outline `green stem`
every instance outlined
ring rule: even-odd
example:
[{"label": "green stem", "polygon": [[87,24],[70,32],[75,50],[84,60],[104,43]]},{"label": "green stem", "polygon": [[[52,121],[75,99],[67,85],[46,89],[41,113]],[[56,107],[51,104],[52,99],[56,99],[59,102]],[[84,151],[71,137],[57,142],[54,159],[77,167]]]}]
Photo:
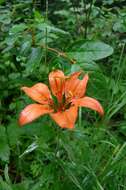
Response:
[{"label": "green stem", "polygon": [[91,1],[88,13],[86,10],[86,2],[87,1],[83,0],[84,2],[84,8],[86,16],[85,25],[85,29],[84,36],[86,40],[88,31],[89,23],[91,13],[92,9],[92,8],[94,1],[92,0]]},{"label": "green stem", "polygon": [[[47,48],[48,44],[47,39],[48,33],[47,28],[46,26],[45,33],[45,65],[47,62],[47,56],[48,50]],[[46,0],[46,12],[45,21],[47,25],[48,17],[48,0]]]},{"label": "green stem", "polygon": [[[122,44],[122,48],[119,60],[119,65],[118,63],[120,69],[121,67],[122,69],[121,62],[124,63],[122,61],[125,48],[125,44],[126,43]],[[119,81],[121,76],[121,72],[119,72],[117,79],[117,83]],[[122,71],[122,70],[121,69],[121,71]]]},{"label": "green stem", "polygon": [[76,25],[78,29],[80,26],[80,22],[78,16],[77,9],[74,5],[73,1],[71,1],[73,9],[75,14],[76,20]]},{"label": "green stem", "polygon": [[33,12],[35,8],[36,0],[32,0],[32,12]]},{"label": "green stem", "polygon": [[56,159],[60,157],[59,153],[60,145],[60,136],[61,130],[58,125],[57,127],[56,125],[56,137],[55,138],[56,142],[55,155]]},{"label": "green stem", "polygon": [[82,123],[82,108],[80,106],[79,111],[79,127],[81,127]]}]

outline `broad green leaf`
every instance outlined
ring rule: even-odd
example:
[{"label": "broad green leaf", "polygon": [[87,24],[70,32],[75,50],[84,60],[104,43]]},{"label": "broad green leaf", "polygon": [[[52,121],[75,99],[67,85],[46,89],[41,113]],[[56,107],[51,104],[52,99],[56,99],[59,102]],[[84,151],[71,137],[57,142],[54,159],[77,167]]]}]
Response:
[{"label": "broad green leaf", "polygon": [[82,41],[80,45],[79,44],[79,43],[74,46],[73,47],[71,51],[69,52],[67,52],[67,54],[69,57],[74,59],[78,61],[79,62],[84,62],[86,60],[90,61],[91,60],[96,61],[94,60],[99,60],[109,56],[113,53],[113,48],[107,44],[103,43],[105,42],[95,41],[88,41],[82,44]]},{"label": "broad green leaf", "polygon": [[40,12],[36,10],[34,12],[35,21],[39,23],[40,23],[44,22],[44,18]]},{"label": "broad green leaf", "polygon": [[23,23],[20,24],[17,24],[13,26],[10,30],[9,34],[11,35],[22,32],[23,31],[28,27]]},{"label": "broad green leaf", "polygon": [[121,18],[119,19],[115,22],[113,26],[113,30],[116,32],[125,33],[126,29],[125,19],[124,22],[122,18]]},{"label": "broad green leaf", "polygon": [[48,33],[49,32],[53,32],[56,33],[67,34],[68,36],[69,33],[63,30],[53,26],[51,26],[45,23],[40,23],[42,24],[38,24],[37,27],[38,29],[45,32],[47,28]]},{"label": "broad green leaf", "polygon": [[6,51],[10,51],[12,47],[15,43],[17,40],[18,42],[18,37],[20,36],[12,35],[14,36],[10,35],[9,36],[8,35],[6,39],[5,37],[5,43],[9,46],[3,50],[3,53],[6,53]]},{"label": "broad green leaf", "polygon": [[26,73],[32,73],[34,70],[35,69],[38,67],[41,61],[43,53],[42,55],[42,48],[36,47],[38,48],[32,48],[32,51],[28,59],[28,61],[26,65]]},{"label": "broad green leaf", "polygon": [[30,51],[31,47],[31,43],[30,38],[28,42],[28,40],[23,43],[22,42],[21,49],[21,53],[20,51],[21,55],[28,55],[26,54]]},{"label": "broad green leaf", "polygon": [[98,64],[97,64],[93,61],[87,62],[89,61],[84,61],[83,63],[73,64],[71,67],[71,72],[76,72],[78,69],[78,71],[82,70],[87,71],[100,71],[100,68]]},{"label": "broad green leaf", "polygon": [[107,4],[111,5],[114,1],[115,0],[103,0],[103,3],[106,5]]},{"label": "broad green leaf", "polygon": [[0,22],[6,24],[10,24],[11,20],[10,12],[8,11],[3,12],[5,13],[1,13],[0,18]]}]

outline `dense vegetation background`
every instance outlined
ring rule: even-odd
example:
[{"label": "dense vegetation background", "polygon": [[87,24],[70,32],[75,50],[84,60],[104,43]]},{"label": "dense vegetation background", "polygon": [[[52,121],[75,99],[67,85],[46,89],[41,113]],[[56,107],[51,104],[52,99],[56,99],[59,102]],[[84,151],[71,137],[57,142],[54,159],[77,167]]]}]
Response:
[{"label": "dense vegetation background", "polygon": [[[73,190],[126,190],[126,79],[126,0],[120,0],[48,0],[0,0],[0,103],[0,190],[62,190],[66,189]],[[89,73],[90,78],[87,93],[101,102],[105,110],[105,116],[101,119],[98,114],[86,109],[80,110],[78,119],[74,131],[65,130],[61,130],[47,115],[22,128],[18,126],[18,119],[20,111],[32,101],[25,94],[21,92],[20,87],[25,86],[31,86],[38,82],[43,82],[48,84],[48,73],[55,69],[60,69],[69,74],[75,71],[82,70]]]}]

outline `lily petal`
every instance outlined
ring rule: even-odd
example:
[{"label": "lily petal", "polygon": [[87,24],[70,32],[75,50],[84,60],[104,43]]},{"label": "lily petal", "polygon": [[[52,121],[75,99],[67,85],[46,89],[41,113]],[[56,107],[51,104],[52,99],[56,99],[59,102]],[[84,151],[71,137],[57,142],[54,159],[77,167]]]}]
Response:
[{"label": "lily petal", "polygon": [[76,79],[79,77],[82,72],[83,71],[78,71],[73,73],[72,73],[69,78]]},{"label": "lily petal", "polygon": [[86,95],[84,98],[76,99],[73,100],[72,103],[77,106],[82,107],[86,107],[96,111],[101,115],[104,115],[104,111],[101,105],[96,99],[90,97],[86,97]]},{"label": "lily petal", "polygon": [[65,92],[66,98],[69,98],[71,95],[71,99],[72,97],[75,98],[80,98],[84,96],[86,89],[89,77],[88,78],[88,74],[85,75],[82,80],[78,79],[78,77],[81,73],[82,72],[77,72],[74,74],[72,74],[70,78],[66,81],[65,86]]},{"label": "lily petal", "polygon": [[21,88],[30,98],[39,103],[44,104],[48,104],[48,100],[51,99],[51,95],[49,90],[47,86],[45,84],[41,83],[38,83],[33,86],[31,87],[23,87]]},{"label": "lily petal", "polygon": [[77,118],[77,114],[78,108],[75,106],[70,107],[68,110],[62,112],[52,113],[50,115],[55,122],[62,128],[67,128],[71,129],[74,128],[74,124],[75,124]]},{"label": "lily petal", "polygon": [[56,96],[59,102],[61,102],[62,98],[62,96],[64,93],[65,78],[64,73],[60,70],[55,70],[57,71],[52,71],[49,75],[49,81],[51,89],[52,92],[54,96]]},{"label": "lily petal", "polygon": [[29,105],[25,108],[24,109],[20,114],[19,118],[19,122],[20,126],[24,125],[31,122],[41,116],[45,114],[47,114],[53,112],[53,110],[48,107],[50,106],[45,105],[35,104],[31,104]]}]

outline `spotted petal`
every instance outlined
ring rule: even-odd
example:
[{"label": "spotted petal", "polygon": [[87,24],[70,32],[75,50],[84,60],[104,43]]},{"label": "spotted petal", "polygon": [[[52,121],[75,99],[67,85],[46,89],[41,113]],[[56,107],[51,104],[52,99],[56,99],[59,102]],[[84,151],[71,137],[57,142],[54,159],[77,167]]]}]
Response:
[{"label": "spotted petal", "polygon": [[31,104],[29,105],[25,108],[24,109],[20,114],[19,118],[19,122],[20,126],[24,125],[31,122],[41,116],[45,114],[47,114],[53,112],[53,110],[48,107],[50,106],[45,105],[35,104]]},{"label": "spotted petal", "polygon": [[49,75],[49,81],[51,89],[52,92],[54,96],[56,96],[59,102],[61,102],[62,98],[63,93],[64,95],[64,90],[65,78],[64,73],[60,70],[55,70],[57,71],[52,71]]},{"label": "spotted petal", "polygon": [[39,103],[44,104],[48,104],[49,99],[51,99],[51,95],[49,90],[47,86],[44,84],[42,83],[38,83],[33,86],[31,87],[23,87],[21,88],[30,98]]},{"label": "spotted petal", "polygon": [[104,113],[104,111],[101,105],[96,99],[89,97],[85,97],[87,96],[83,97],[85,98],[75,99],[72,101],[74,105],[81,107],[84,107],[89,108],[96,111],[101,115],[105,114]]},{"label": "spotted petal", "polygon": [[84,96],[86,90],[88,79],[88,75],[86,74],[83,78],[82,80],[78,79],[78,77],[81,73],[82,72],[77,72],[73,74],[72,74],[68,80],[66,81],[65,86],[65,94],[66,98],[70,98],[69,97],[73,98],[77,97],[75,98],[80,98]]},{"label": "spotted petal", "polygon": [[74,128],[74,125],[76,121],[77,117],[77,112],[78,108],[75,106],[73,106],[68,109],[68,110],[61,112],[54,113],[50,114],[50,115],[55,122],[62,128],[67,128],[71,129]]}]

